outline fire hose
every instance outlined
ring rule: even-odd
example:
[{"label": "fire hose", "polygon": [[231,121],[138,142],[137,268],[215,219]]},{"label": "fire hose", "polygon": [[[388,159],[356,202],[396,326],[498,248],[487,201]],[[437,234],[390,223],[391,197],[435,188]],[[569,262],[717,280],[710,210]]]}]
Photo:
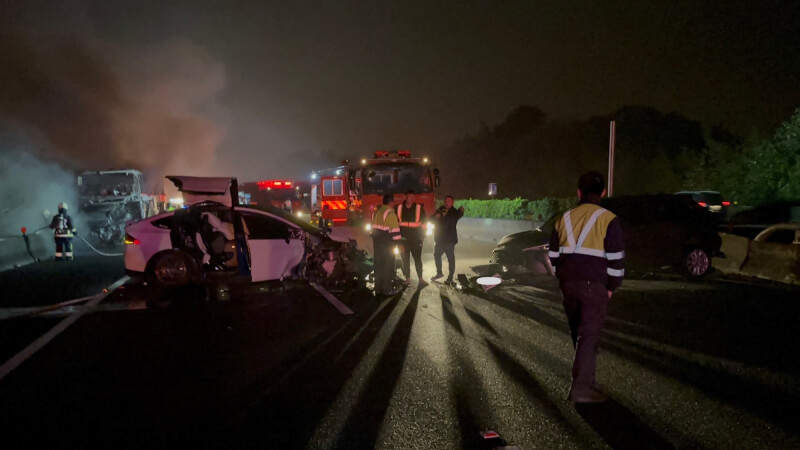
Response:
[{"label": "fire hose", "polygon": [[[80,235],[74,235],[85,243],[91,250],[100,255],[110,257],[123,256],[125,253],[106,253],[101,251],[96,248],[84,238]],[[33,233],[34,235],[45,229],[49,228],[49,226],[45,226],[37,230]]]}]

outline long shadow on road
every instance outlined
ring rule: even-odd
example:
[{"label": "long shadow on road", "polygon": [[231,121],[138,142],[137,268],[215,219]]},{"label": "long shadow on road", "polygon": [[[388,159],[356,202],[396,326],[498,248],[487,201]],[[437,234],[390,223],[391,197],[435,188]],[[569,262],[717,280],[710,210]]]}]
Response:
[{"label": "long shadow on road", "polygon": [[613,399],[609,399],[606,403],[598,404],[589,404],[575,405],[578,413],[606,442],[611,447],[619,450],[636,449],[671,449],[675,447],[652,430],[639,418]]},{"label": "long shadow on road", "polygon": [[374,448],[378,434],[383,423],[396,384],[404,365],[409,340],[416,313],[421,290],[417,289],[413,294],[397,324],[392,335],[374,369],[366,383],[361,396],[354,406],[345,426],[338,439],[336,447],[345,449],[362,448]]},{"label": "long shadow on road", "polygon": [[[327,333],[311,359],[302,363],[296,372],[289,374],[287,379],[277,382],[272,375],[263,380],[254,388],[252,405],[241,419],[220,431],[214,440],[215,446],[238,445],[268,448],[306,448],[325,415],[367,352],[387,320],[395,310],[401,299],[399,294],[375,309],[356,316],[345,325]],[[397,365],[396,360],[385,355],[377,370],[381,370],[383,376],[391,378],[391,374]],[[400,324],[406,323],[409,312],[416,310],[407,308]],[[391,345],[398,346],[402,336],[393,337]],[[373,402],[367,405],[362,403],[361,407],[374,407],[378,404]],[[370,419],[367,428],[374,428],[374,423]],[[377,436],[377,430],[372,433]]]}]

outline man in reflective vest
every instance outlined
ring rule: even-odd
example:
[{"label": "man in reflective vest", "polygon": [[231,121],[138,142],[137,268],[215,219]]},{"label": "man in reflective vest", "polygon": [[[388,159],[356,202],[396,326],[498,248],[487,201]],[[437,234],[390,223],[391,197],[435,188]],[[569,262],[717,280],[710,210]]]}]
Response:
[{"label": "man in reflective vest", "polygon": [[61,261],[65,259],[69,261],[73,260],[72,240],[77,231],[71,218],[67,213],[67,203],[61,202],[58,207],[58,213],[52,220],[49,228],[54,229],[56,249],[55,256],[55,261]]},{"label": "man in reflective vest", "polygon": [[423,268],[421,256],[426,229],[426,217],[423,205],[415,203],[414,192],[410,190],[406,193],[404,202],[397,205],[397,214],[399,221],[401,235],[405,242],[401,247],[402,268],[405,279],[404,284],[410,284],[410,257],[413,256],[415,267],[419,282],[419,286],[422,287],[428,284],[423,278]]},{"label": "man in reflective vest", "polygon": [[400,228],[398,218],[391,204],[393,199],[393,195],[384,195],[382,205],[374,213],[371,225],[374,256],[373,260],[375,284],[375,294],[391,296],[399,292],[393,285],[395,270],[395,258],[394,249],[401,239]]},{"label": "man in reflective vest", "polygon": [[566,212],[556,220],[549,247],[549,256],[558,278],[575,351],[572,373],[572,384],[568,399],[574,403],[594,403],[606,401],[606,396],[598,390],[595,377],[597,349],[609,301],[615,289],[621,285],[624,274],[624,242],[622,229],[619,220],[614,214],[597,205],[605,192],[605,183],[601,174],[597,172],[589,172],[580,177],[578,186],[579,206]]}]

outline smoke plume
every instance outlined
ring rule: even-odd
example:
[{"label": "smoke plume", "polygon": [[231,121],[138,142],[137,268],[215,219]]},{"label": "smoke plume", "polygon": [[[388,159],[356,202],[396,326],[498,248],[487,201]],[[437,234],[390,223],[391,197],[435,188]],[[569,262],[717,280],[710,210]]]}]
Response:
[{"label": "smoke plume", "polygon": [[225,87],[225,68],[200,47],[188,41],[174,40],[157,46],[135,47],[119,45],[83,35],[53,32],[22,32],[13,28],[0,31],[0,54],[3,60],[0,66],[0,126],[23,133],[36,144],[38,158],[56,162],[74,171],[131,168],[139,169],[154,178],[169,172],[200,175],[209,173],[215,161],[215,151],[225,132],[220,120],[224,115],[215,98]]}]

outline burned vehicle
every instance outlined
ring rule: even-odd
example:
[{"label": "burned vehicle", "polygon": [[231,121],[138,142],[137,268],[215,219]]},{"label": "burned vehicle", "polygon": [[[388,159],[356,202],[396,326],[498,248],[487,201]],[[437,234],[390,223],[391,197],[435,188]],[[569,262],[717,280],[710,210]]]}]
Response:
[{"label": "burned vehicle", "polygon": [[[712,256],[723,256],[720,250],[722,241],[716,230],[716,221],[708,210],[698,205],[691,199],[675,195],[641,195],[603,198],[600,205],[617,215],[621,222],[625,238],[626,254],[626,270],[647,271],[668,266],[673,267],[690,279],[702,277],[711,269]],[[560,215],[555,215],[536,230],[520,232],[502,238],[493,251],[490,262],[501,266],[508,271],[554,275],[547,256],[550,237],[556,220]]]},{"label": "burned vehicle", "polygon": [[87,223],[89,230],[89,238],[97,245],[108,247],[122,246],[124,238],[124,227],[127,222],[139,220],[155,214],[160,210],[154,196],[143,193],[144,176],[141,172],[131,169],[117,170],[85,172],[80,175],[77,180],[79,191],[79,212],[82,218]]},{"label": "burned vehicle", "polygon": [[276,209],[238,206],[238,186],[235,178],[167,177],[174,182],[184,197],[185,208],[165,213],[130,224],[125,229],[125,268],[130,275],[145,278],[162,287],[178,287],[193,283],[214,282],[221,279],[249,282],[281,281],[293,279],[300,279],[323,286],[332,291],[345,290],[363,281],[371,269],[367,263],[366,253],[358,249],[354,242],[334,240],[323,231],[316,228]]}]

